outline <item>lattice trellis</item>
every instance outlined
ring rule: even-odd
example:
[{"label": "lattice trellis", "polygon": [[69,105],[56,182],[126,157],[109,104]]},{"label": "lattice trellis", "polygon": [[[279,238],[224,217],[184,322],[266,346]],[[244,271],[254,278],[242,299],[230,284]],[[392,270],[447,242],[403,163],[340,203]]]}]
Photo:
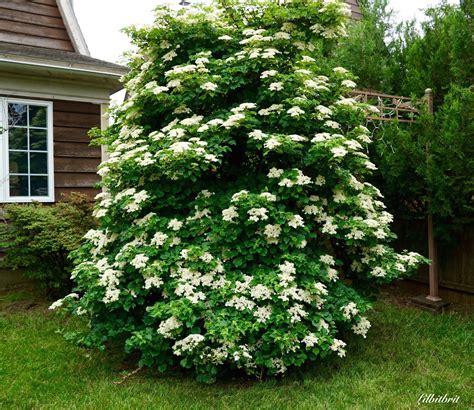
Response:
[{"label": "lattice trellis", "polygon": [[386,121],[396,121],[408,123],[412,123],[416,122],[416,118],[420,111],[420,105],[424,103],[423,99],[416,105],[411,98],[403,96],[398,96],[374,92],[373,91],[355,90],[352,93],[353,98],[358,101],[368,103],[378,108],[379,114],[370,115],[367,118],[371,120]]}]

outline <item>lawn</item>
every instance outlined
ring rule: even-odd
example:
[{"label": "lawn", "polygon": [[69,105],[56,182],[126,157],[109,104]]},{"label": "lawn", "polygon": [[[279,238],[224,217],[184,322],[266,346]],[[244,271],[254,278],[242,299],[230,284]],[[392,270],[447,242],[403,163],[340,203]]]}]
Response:
[{"label": "lawn", "polygon": [[288,374],[285,378],[268,380],[262,382],[241,378],[222,380],[211,386],[196,383],[190,375],[175,373],[161,375],[145,369],[125,378],[134,368],[116,353],[86,351],[68,344],[55,332],[60,327],[74,327],[74,321],[59,318],[47,310],[47,305],[38,293],[23,290],[0,294],[0,408],[69,408],[107,409],[111,408],[196,409],[232,408],[247,409],[397,409],[425,407],[450,408],[454,405],[417,405],[421,393],[461,397],[457,408],[472,408],[473,400],[472,370],[474,325],[472,313],[447,313],[437,316],[385,300],[379,301],[370,316],[373,326],[367,339],[350,338],[347,359],[334,359]]}]

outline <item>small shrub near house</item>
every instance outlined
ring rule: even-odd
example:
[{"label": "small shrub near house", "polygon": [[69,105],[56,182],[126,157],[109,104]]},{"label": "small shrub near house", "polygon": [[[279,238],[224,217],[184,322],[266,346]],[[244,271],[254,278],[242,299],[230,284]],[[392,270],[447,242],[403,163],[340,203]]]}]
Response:
[{"label": "small shrub near house", "polygon": [[424,258],[408,251],[398,255],[390,246],[392,216],[384,210],[383,195],[366,180],[374,168],[365,152],[372,139],[362,123],[373,107],[353,101],[348,94],[356,86],[350,73],[342,67],[329,67],[325,55],[344,33],[348,9],[342,2],[309,0],[281,2],[221,2],[223,6],[184,9],[177,12],[158,7],[154,26],[128,31],[138,49],[131,57],[126,84],[130,99],[115,111],[114,125],[101,136],[111,157],[99,167],[106,190],[94,210],[101,226],[86,233],[87,242],[75,255],[75,292],[53,304],[83,318],[89,329],[84,333],[67,335],[83,345],[101,347],[108,341],[122,342],[127,352],[141,354],[140,364],[164,370],[175,365],[194,369],[200,381],[213,381],[223,367],[242,369],[250,375],[274,375],[334,353],[344,358],[346,342],[340,338],[344,329],[365,337],[371,325],[365,316],[377,286],[410,274]]},{"label": "small shrub near house", "polygon": [[96,221],[92,216],[92,205],[89,198],[78,194],[71,194],[66,202],[59,202],[53,205],[45,205],[37,203],[29,204],[11,204],[4,207],[4,222],[0,226],[0,247],[4,252],[4,257],[1,263],[3,268],[22,269],[27,277],[35,279],[46,287],[49,294],[54,295],[63,295],[71,290],[72,283],[70,279],[72,268],[72,262],[68,257],[69,253],[79,247],[84,233],[96,225]]}]

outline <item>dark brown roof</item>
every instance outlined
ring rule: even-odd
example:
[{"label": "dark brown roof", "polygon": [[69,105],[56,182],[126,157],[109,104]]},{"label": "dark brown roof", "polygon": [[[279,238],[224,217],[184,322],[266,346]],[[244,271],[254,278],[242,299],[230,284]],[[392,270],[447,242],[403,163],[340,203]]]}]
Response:
[{"label": "dark brown roof", "polygon": [[0,42],[0,60],[21,61],[37,64],[51,65],[55,65],[66,68],[73,68],[86,71],[97,71],[116,75],[120,76],[127,72],[127,68],[119,65],[77,53],[67,51],[50,49]]}]

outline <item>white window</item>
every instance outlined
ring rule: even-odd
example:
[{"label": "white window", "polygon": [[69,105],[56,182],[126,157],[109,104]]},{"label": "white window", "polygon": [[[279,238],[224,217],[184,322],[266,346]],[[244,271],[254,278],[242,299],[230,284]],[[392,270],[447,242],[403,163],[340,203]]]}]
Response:
[{"label": "white window", "polygon": [[0,162],[0,202],[30,202],[34,201],[47,202],[54,202],[53,135],[52,102],[13,99],[0,97],[0,145],[1,149]]}]

